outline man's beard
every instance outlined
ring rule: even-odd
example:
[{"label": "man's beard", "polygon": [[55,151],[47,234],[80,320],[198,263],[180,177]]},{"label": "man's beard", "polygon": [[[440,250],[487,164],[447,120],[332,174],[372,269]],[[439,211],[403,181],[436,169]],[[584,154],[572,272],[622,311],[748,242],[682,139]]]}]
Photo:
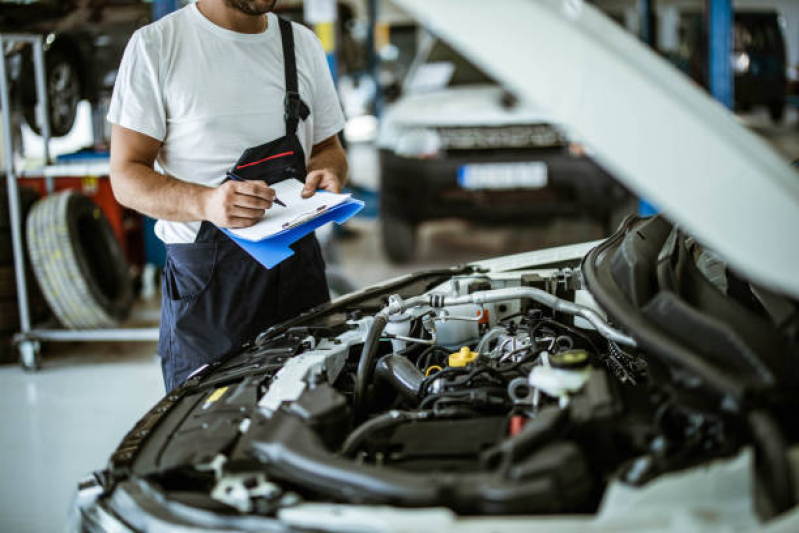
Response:
[{"label": "man's beard", "polygon": [[238,10],[248,15],[258,16],[263,15],[273,10],[278,0],[225,0],[227,6]]}]

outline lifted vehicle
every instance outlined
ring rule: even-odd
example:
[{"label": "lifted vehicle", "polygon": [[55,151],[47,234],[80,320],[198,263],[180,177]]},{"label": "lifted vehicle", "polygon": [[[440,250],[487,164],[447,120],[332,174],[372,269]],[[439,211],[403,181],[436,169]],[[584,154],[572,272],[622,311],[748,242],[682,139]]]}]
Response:
[{"label": "lifted vehicle", "polygon": [[520,101],[443,41],[429,36],[422,44],[398,100],[391,104],[382,118],[378,140],[380,153],[382,243],[388,258],[395,262],[411,261],[415,251],[417,227],[426,220],[453,217],[485,222],[523,224],[539,223],[557,216],[591,216],[614,228],[620,221],[619,211],[630,213],[629,195],[606,172],[565,136],[539,108]]},{"label": "lifted vehicle", "polygon": [[[220,363],[205,367],[156,405],[125,437],[105,469],[82,481],[77,494],[76,531],[441,531],[798,530],[796,410],[799,406],[799,249],[787,243],[784,228],[799,227],[799,187],[794,170],[692,84],[589,5],[552,1],[505,0],[490,11],[509,57],[500,58],[482,20],[472,15],[484,4],[477,0],[396,0],[493,65],[493,75],[539,100],[574,75],[576,65],[600,64],[609,77],[597,77],[591,86],[601,98],[584,102],[577,91],[551,102],[554,115],[584,136],[631,187],[657,202],[665,215],[647,219],[629,217],[609,239],[409,275],[343,297],[269,329]],[[570,43],[572,66],[549,60],[537,39]],[[529,85],[518,53],[541,67],[552,86]],[[597,120],[606,115],[617,117],[617,125]],[[628,98],[617,100],[621,83]],[[631,134],[638,150],[627,149]]]},{"label": "lifted vehicle", "polygon": [[[84,98],[94,104],[112,91],[124,48],[135,30],[151,21],[152,4],[143,0],[122,0],[91,2],[78,2],[71,0],[3,0],[0,4],[0,32],[45,34],[45,62],[51,131],[52,136],[63,136],[69,132],[74,122],[79,101]],[[19,87],[26,121],[35,132],[39,131],[34,112],[36,102],[32,58],[29,47],[4,49],[5,56],[12,62],[11,79]]]}]

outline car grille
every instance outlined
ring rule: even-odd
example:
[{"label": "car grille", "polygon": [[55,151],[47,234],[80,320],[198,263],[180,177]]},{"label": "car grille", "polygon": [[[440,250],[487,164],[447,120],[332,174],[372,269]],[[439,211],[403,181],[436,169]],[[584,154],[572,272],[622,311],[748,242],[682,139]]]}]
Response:
[{"label": "car grille", "polygon": [[550,125],[544,124],[534,125],[502,126],[494,127],[442,127],[437,129],[444,149],[452,150],[496,149],[507,148],[544,148],[565,146],[567,142],[563,135]]}]

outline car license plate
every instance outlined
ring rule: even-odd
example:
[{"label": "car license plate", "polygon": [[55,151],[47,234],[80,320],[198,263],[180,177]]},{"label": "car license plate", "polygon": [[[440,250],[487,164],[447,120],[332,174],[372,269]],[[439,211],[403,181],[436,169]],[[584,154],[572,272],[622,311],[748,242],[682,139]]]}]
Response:
[{"label": "car license plate", "polygon": [[546,164],[541,162],[527,162],[525,163],[501,163],[469,164],[460,166],[458,170],[458,184],[465,189],[490,189],[497,190],[527,188],[544,188],[548,182],[548,169]]}]

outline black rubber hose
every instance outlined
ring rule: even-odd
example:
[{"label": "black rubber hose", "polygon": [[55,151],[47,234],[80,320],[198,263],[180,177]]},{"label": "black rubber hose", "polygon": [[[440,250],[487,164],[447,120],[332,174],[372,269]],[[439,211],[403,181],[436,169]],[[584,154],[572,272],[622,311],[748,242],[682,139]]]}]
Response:
[{"label": "black rubber hose", "polygon": [[341,448],[340,455],[348,456],[356,451],[368,435],[376,431],[387,428],[412,420],[422,420],[432,417],[432,411],[389,411],[373,418],[365,422],[356,428],[347,438]]},{"label": "black rubber hose", "polygon": [[392,354],[382,357],[378,362],[376,368],[376,375],[389,383],[401,394],[407,399],[418,402],[421,385],[425,377],[419,369],[404,356],[396,354]]},{"label": "black rubber hose", "polygon": [[[452,399],[464,400],[470,404],[491,405],[500,405],[505,403],[504,398],[507,389],[503,387],[480,387],[466,390],[454,391],[438,394],[431,394],[426,396],[421,402],[419,406],[420,409],[430,409],[439,400],[445,399],[454,400]],[[500,400],[492,402],[491,403],[492,395]]]},{"label": "black rubber hose", "polygon": [[371,381],[374,370],[377,351],[381,337],[388,321],[386,316],[378,313],[375,317],[364,344],[357,369],[353,401],[353,405],[356,415],[363,413],[366,393],[368,385]]}]

